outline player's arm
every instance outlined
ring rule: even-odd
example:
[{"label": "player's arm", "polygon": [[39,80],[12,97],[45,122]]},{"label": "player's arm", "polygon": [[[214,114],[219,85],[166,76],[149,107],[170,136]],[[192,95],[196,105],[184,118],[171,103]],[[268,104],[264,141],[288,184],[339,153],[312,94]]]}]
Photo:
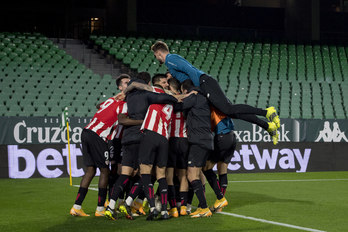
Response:
[{"label": "player's arm", "polygon": [[124,101],[127,93],[136,88],[137,89],[141,90],[145,90],[151,92],[153,91],[153,87],[146,84],[144,84],[136,82],[133,82],[129,85],[128,85],[126,89],[119,93],[114,97],[115,100],[119,100]]},{"label": "player's arm", "polygon": [[[184,112],[184,115],[185,113],[185,112],[193,107],[196,103],[197,99],[196,94],[192,94],[185,98],[183,102],[181,102],[174,104],[173,109],[174,112]],[[185,115],[183,116],[187,117]]]},{"label": "player's arm", "polygon": [[118,116],[118,120],[119,124],[127,126],[140,125],[143,123],[143,120],[137,120],[131,119],[125,114],[119,114]]},{"label": "player's arm", "polygon": [[194,90],[193,89],[190,93],[178,95],[173,95],[179,102],[186,98],[192,94],[197,95],[198,92]]},{"label": "player's arm", "polygon": [[100,107],[104,102],[97,104],[96,107],[99,111]]},{"label": "player's arm", "polygon": [[163,93],[161,93],[147,92],[146,96],[148,100],[149,104],[174,104],[178,102],[177,98],[174,96]]},{"label": "player's arm", "polygon": [[124,94],[128,94],[127,93],[135,88],[140,90],[144,90],[152,92],[153,91],[153,87],[149,85],[137,82],[132,82],[131,84],[127,86],[127,87],[123,92]]},{"label": "player's arm", "polygon": [[179,72],[185,73],[190,79],[194,81],[195,80],[199,80],[200,77],[199,76],[198,77],[196,72],[189,64],[189,62],[182,58],[175,57],[172,62],[173,63],[176,65],[172,67]]},{"label": "player's arm", "polygon": [[182,103],[181,110],[182,111],[192,108],[196,103],[197,99],[197,96],[194,94],[189,95],[186,99],[185,97],[185,99]]}]

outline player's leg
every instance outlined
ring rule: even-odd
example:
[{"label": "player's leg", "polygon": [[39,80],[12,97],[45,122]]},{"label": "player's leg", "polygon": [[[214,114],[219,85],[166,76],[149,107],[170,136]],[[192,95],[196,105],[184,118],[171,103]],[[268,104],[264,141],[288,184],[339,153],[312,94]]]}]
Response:
[{"label": "player's leg", "polygon": [[[166,178],[166,168],[168,163],[168,159],[169,145],[167,138],[163,136],[156,133],[155,136],[156,136],[159,143],[158,144],[156,155],[155,163],[156,167],[156,175],[159,185],[158,190],[159,188],[160,197],[162,206],[161,209],[161,219],[164,220],[168,220],[169,216],[167,210],[168,188],[168,184]],[[173,176],[174,170],[173,168],[172,176],[171,180],[173,181]]]},{"label": "player's leg", "polygon": [[143,181],[141,177],[139,175],[141,174],[134,176],[133,181],[134,183],[129,193],[127,199],[126,197],[125,203],[128,207],[132,207],[134,203],[135,207],[133,210],[132,208],[132,213],[135,214],[133,211],[139,211],[140,214],[145,215],[145,213],[143,209],[142,202],[141,200],[141,203],[137,202],[134,202],[134,201],[139,195],[139,194],[143,192]]},{"label": "player's leg", "polygon": [[143,182],[142,178],[138,175],[134,176],[136,177],[133,177],[133,181],[134,183],[130,191],[129,192],[128,196],[126,200],[126,204],[129,206],[132,206],[135,198],[137,198],[139,194],[143,191]]},{"label": "player's leg", "polygon": [[130,181],[133,174],[134,169],[137,168],[138,164],[137,161],[139,156],[138,151],[139,153],[139,144],[130,144],[128,145],[123,145],[123,152],[122,165],[121,174],[113,187],[112,194],[111,194],[109,206],[107,208],[105,213],[106,217],[107,217],[112,220],[116,220],[117,216],[115,212],[116,204],[117,199],[124,190],[127,185]]},{"label": "player's leg", "polygon": [[202,183],[200,179],[200,173],[202,169],[203,165],[204,166],[209,153],[209,151],[197,145],[191,145],[190,148],[188,159],[188,163],[187,176],[199,201],[200,208],[198,208],[196,212],[190,214],[192,218],[199,217],[207,217],[211,216],[211,213],[207,205],[207,204]]},{"label": "player's leg", "polygon": [[108,183],[109,189],[108,196],[108,202],[110,199],[110,197],[112,190],[113,187],[121,173],[122,164],[121,147],[122,149],[121,139],[117,138],[115,138],[111,141],[110,148],[110,156],[111,168],[109,178],[109,185]]},{"label": "player's leg", "polygon": [[155,134],[159,135],[158,134],[149,130],[145,130],[143,139],[140,145],[140,152],[139,156],[140,170],[141,176],[143,181],[144,191],[146,197],[150,206],[150,211],[147,220],[154,220],[158,216],[158,212],[155,208],[154,187],[153,186],[151,174],[155,158],[155,152],[157,148],[158,144],[158,140]]},{"label": "player's leg", "polygon": [[167,204],[168,194],[168,186],[167,181],[165,176],[166,170],[166,166],[162,167],[156,166],[156,174],[157,180],[159,184],[158,189],[159,189],[161,204],[162,204],[161,211],[161,219],[163,220],[167,220],[169,219],[169,215],[167,211],[167,207],[168,203]]},{"label": "player's leg", "polygon": [[[273,131],[280,127],[280,121],[278,116],[274,107],[270,107],[266,109],[256,108],[249,105],[243,104],[239,104],[233,105],[226,97],[219,84],[215,79],[210,76],[206,75],[201,75],[201,84],[200,88],[204,94],[209,100],[211,104],[226,115],[232,118],[238,118],[258,125],[266,130],[273,135]],[[273,129],[273,124],[268,123],[255,116],[256,115],[265,117],[275,123]],[[243,114],[249,114],[249,116],[243,116]]]},{"label": "player's leg", "polygon": [[[177,203],[177,208],[180,212],[180,215],[185,216],[183,215],[188,215],[187,210],[188,192],[189,184],[187,178],[188,155],[189,148],[188,139],[186,138],[178,138],[172,137],[174,138],[170,138],[169,143],[170,148],[169,153],[173,152],[174,154],[175,152],[175,157],[176,161],[175,162],[177,177],[179,184],[179,192],[178,194],[180,201],[176,199]],[[169,155],[168,162],[170,158],[170,156]],[[175,181],[174,184],[175,186]]]},{"label": "player's leg", "polygon": [[100,175],[98,185],[98,199],[97,208],[95,214],[95,216],[104,216],[105,214],[105,209],[104,205],[106,200],[107,194],[107,188],[109,180],[110,171],[108,167],[100,168]]},{"label": "player's leg", "polygon": [[215,107],[222,112],[227,115],[246,114],[253,114],[266,117],[267,113],[267,110],[264,110],[260,108],[256,108],[249,105],[241,104],[233,105],[226,97],[221,89],[220,85],[219,84],[213,77],[206,75],[202,75],[201,78],[201,84],[200,88],[204,94]]},{"label": "player's leg", "polygon": [[70,209],[70,214],[74,216],[90,216],[82,210],[82,204],[88,191],[88,188],[90,184],[96,173],[96,165],[93,158],[93,152],[95,151],[94,146],[93,139],[99,139],[95,137],[97,137],[101,138],[93,132],[88,130],[84,129],[81,135],[81,136],[83,151],[82,150],[83,155],[84,165],[86,166],[85,173],[81,181],[79,190],[78,191],[74,206]]},{"label": "player's leg", "polygon": [[223,139],[226,140],[221,142],[221,144],[225,144],[226,148],[226,150],[221,158],[217,164],[218,173],[219,177],[219,183],[221,191],[225,197],[225,194],[228,185],[227,172],[228,164],[230,163],[237,145],[236,138],[234,132],[228,133],[230,134],[225,135]]},{"label": "player's leg", "polygon": [[96,172],[96,168],[93,166],[89,166],[87,167],[86,168],[86,172],[81,181],[80,185],[75,202],[73,206],[70,211],[70,214],[74,216],[91,216],[87,214],[82,210],[82,204],[87,194],[88,190],[88,188]]},{"label": "player's leg", "polygon": [[216,163],[210,160],[209,159],[206,163],[206,165],[203,169],[203,172],[209,184],[213,190],[218,200],[222,199],[223,197],[223,195],[220,189],[219,182],[216,175],[214,171],[212,170]]},{"label": "player's leg", "polygon": [[167,167],[166,172],[166,178],[168,186],[168,196],[170,208],[169,212],[169,216],[172,217],[178,217],[179,215],[179,213],[176,206],[177,202],[176,201],[176,192],[174,184],[174,167]]},{"label": "player's leg", "polygon": [[217,163],[217,166],[219,178],[219,183],[222,194],[225,195],[228,184],[227,171],[228,163],[222,162],[221,161]]},{"label": "player's leg", "polygon": [[168,154],[168,159],[166,171],[166,174],[165,174],[168,186],[168,198],[170,207],[169,214],[170,217],[178,217],[179,215],[176,205],[177,204],[176,199],[176,192],[174,182],[174,168],[176,164],[176,155],[175,150],[173,146],[173,143],[175,138],[170,138],[169,140],[169,144],[170,148]]},{"label": "player's leg", "polygon": [[142,180],[137,171],[134,171],[134,172],[132,176],[131,181],[129,186],[131,185],[133,186],[129,187],[130,189],[126,195],[127,195],[126,198],[119,207],[119,211],[123,212],[126,214],[126,218],[132,220],[134,216],[139,216],[133,206],[134,199],[135,199],[142,190],[143,186]]}]

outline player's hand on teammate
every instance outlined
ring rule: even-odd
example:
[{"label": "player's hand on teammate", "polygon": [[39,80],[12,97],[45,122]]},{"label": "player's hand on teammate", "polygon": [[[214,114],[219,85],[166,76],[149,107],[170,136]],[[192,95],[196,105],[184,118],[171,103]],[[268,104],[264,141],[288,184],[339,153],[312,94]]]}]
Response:
[{"label": "player's hand on teammate", "polygon": [[114,95],[114,98],[115,100],[119,100],[124,101],[126,96],[123,92],[118,93],[115,97]]}]

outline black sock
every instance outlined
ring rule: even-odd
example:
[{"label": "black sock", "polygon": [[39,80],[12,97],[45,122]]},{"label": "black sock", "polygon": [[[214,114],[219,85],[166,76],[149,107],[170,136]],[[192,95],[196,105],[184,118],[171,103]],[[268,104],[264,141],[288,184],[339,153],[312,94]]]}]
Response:
[{"label": "black sock", "polygon": [[143,190],[143,181],[140,177],[139,180],[135,183],[131,189],[130,193],[129,194],[130,197],[134,200]]},{"label": "black sock", "polygon": [[151,175],[151,182],[154,186],[154,184],[157,180],[156,176]]},{"label": "black sock", "polygon": [[142,174],[143,184],[144,186],[144,190],[146,197],[148,200],[150,207],[151,208],[155,207],[155,203],[154,194],[153,184],[151,182],[151,175],[149,174]]},{"label": "black sock", "polygon": [[116,166],[118,165],[112,165],[111,172],[109,176],[108,189],[109,187],[108,198],[110,201],[110,198],[113,187],[117,180],[119,176],[117,173],[117,168],[113,167],[114,166],[118,167]]},{"label": "black sock", "polygon": [[177,207],[176,206],[176,199],[175,186],[173,185],[168,185],[168,196],[170,207],[171,208]]},{"label": "black sock", "polygon": [[180,202],[181,201],[180,198],[180,182],[178,176],[174,175],[173,182],[174,182],[175,190],[176,202]]},{"label": "black sock", "polygon": [[[155,183],[157,180],[156,176],[151,175],[151,182],[154,187]],[[159,191],[158,186],[154,195],[160,196],[160,195]]]},{"label": "black sock", "polygon": [[[159,185],[156,190],[156,191],[155,195],[160,196],[160,192]],[[158,183],[159,183],[159,182],[158,181]]]},{"label": "black sock", "polygon": [[228,182],[227,174],[221,174],[223,175],[219,175],[219,179],[220,187],[222,193],[224,196],[227,188]]},{"label": "black sock", "polygon": [[219,184],[219,182],[216,175],[212,169],[210,169],[203,172],[207,179],[217,198],[219,200],[223,198],[223,193],[221,191]]},{"label": "black sock", "polygon": [[[123,195],[125,186],[129,183],[130,179],[131,178],[127,175],[125,175],[121,174],[118,179],[114,185],[112,193],[110,199],[117,201],[118,198]],[[124,197],[120,198],[123,199],[123,198]]]},{"label": "black sock", "polygon": [[162,178],[158,180],[159,186],[158,188],[160,193],[162,206],[161,211],[166,211],[167,209],[167,203],[168,191],[168,187],[166,178]]},{"label": "black sock", "polygon": [[201,180],[198,179],[191,182],[192,187],[199,201],[199,206],[202,208],[206,208],[208,207],[207,204],[203,189],[203,186]]},{"label": "black sock", "polygon": [[107,192],[107,188],[99,188],[98,195],[98,205],[96,206],[104,206],[105,200],[106,200]]},{"label": "black sock", "polygon": [[144,200],[145,196],[146,198],[144,191],[143,192],[144,188],[142,188],[142,190],[138,196],[138,199],[143,200]]},{"label": "black sock", "polygon": [[191,184],[189,181],[189,189],[188,193],[187,204],[192,204],[192,199],[193,201],[194,192]]},{"label": "black sock", "polygon": [[132,178],[131,178],[128,184],[125,186],[124,193],[125,197],[124,195],[124,199],[128,199],[127,198],[129,195],[130,191],[132,187],[135,182],[134,183]]},{"label": "black sock", "polygon": [[181,206],[187,206],[188,198],[188,192],[180,192]]},{"label": "black sock", "polygon": [[80,187],[76,198],[75,203],[77,205],[82,205],[82,201],[83,202],[86,195],[88,191],[88,188],[86,188]]}]

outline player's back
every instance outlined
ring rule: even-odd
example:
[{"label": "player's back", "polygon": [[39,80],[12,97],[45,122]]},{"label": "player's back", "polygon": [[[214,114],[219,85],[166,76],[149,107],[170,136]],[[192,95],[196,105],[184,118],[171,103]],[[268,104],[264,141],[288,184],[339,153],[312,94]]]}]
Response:
[{"label": "player's back", "polygon": [[101,105],[99,109],[95,114],[91,121],[85,128],[93,131],[96,133],[105,140],[106,140],[109,134],[110,134],[111,128],[117,124],[118,116],[117,110],[118,108],[123,106],[124,102],[122,101],[117,101],[113,98],[110,98],[101,104]]}]

